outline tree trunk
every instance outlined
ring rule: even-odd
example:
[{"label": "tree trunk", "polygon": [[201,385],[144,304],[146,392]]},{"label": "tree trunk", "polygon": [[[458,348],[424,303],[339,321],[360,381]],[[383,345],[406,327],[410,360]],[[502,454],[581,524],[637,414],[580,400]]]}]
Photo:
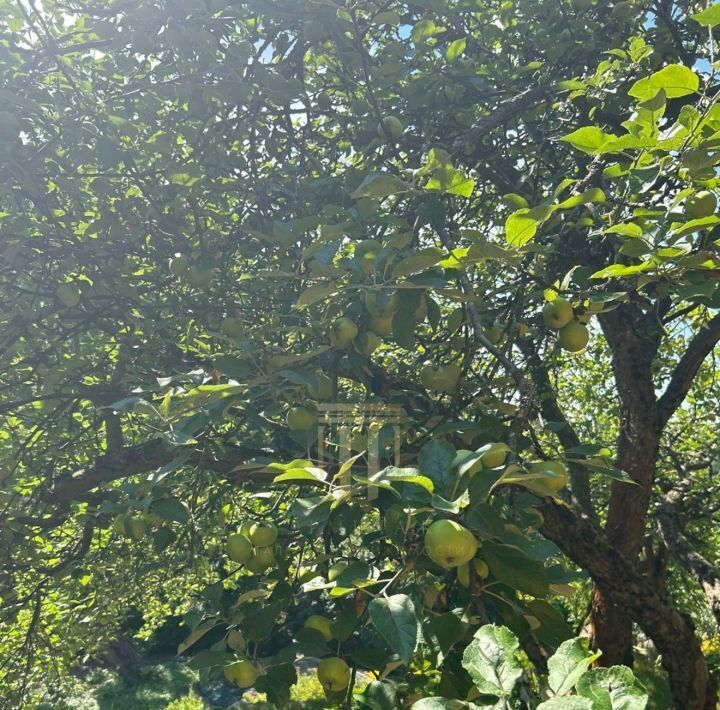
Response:
[{"label": "tree trunk", "polygon": [[662,655],[662,663],[670,679],[675,708],[679,710],[716,710],[717,687],[709,672],[691,620],[672,607],[653,582],[642,575],[593,527],[583,520],[576,518],[568,507],[548,499],[541,508],[544,519],[541,533],[556,544],[568,557],[587,570],[601,592],[616,608],[627,612],[628,618],[634,618]]},{"label": "tree trunk", "polygon": [[[647,511],[653,483],[661,433],[655,389],[651,374],[652,362],[657,351],[658,337],[654,326],[640,310],[628,305],[600,317],[602,326],[613,355],[613,369],[620,401],[620,425],[616,466],[630,476],[635,484],[616,482],[612,486],[606,525],[607,540],[628,562],[633,562],[640,552],[644,537]],[[604,588],[597,586],[593,592],[592,617],[592,645],[603,653],[598,663],[605,666],[623,664],[632,665],[632,619],[626,606],[615,605]]]}]

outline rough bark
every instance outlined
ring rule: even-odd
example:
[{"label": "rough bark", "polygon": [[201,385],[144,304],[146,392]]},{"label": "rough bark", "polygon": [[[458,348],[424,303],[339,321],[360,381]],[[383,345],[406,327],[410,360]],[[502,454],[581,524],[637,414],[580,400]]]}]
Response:
[{"label": "rough bark", "polygon": [[[629,561],[636,559],[643,542],[648,507],[660,441],[656,396],[651,374],[652,363],[659,343],[659,332],[655,326],[639,308],[632,305],[624,305],[601,317],[601,324],[612,353],[613,370],[619,396],[620,416],[616,466],[630,476],[636,485],[617,482],[612,485],[607,517],[606,531],[608,542]],[[599,584],[593,591],[592,614],[593,646],[604,651],[599,663],[603,665],[632,664],[632,618],[626,605],[618,605]]]},{"label": "rough bark", "polygon": [[619,608],[625,609],[652,641],[662,656],[662,663],[670,679],[675,706],[684,710],[715,710],[717,698],[717,687],[708,670],[690,618],[673,608],[650,580],[638,573],[634,566],[589,523],[576,517],[568,507],[548,499],[542,506],[544,521],[541,531],[546,537],[554,542],[568,557],[587,570],[604,596]]}]

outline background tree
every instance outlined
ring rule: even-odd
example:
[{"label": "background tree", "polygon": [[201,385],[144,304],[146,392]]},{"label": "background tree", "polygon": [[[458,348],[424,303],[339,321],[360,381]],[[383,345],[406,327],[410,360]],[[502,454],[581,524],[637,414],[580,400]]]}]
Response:
[{"label": "background tree", "polygon": [[[718,110],[712,30],[720,11],[686,2],[332,2],[2,2],[0,117],[2,263],[0,267],[3,564],[0,578],[3,650],[0,677],[10,704],[23,703],[38,672],[59,673],[112,638],[131,608],[142,609],[146,633],[177,611],[194,630],[184,646],[209,676],[249,657],[261,672],[254,684],[283,702],[297,654],[331,649],[351,664],[402,683],[401,692],[464,698],[472,685],[459,660],[474,631],[486,620],[508,625],[537,669],[571,633],[569,622],[589,630],[601,665],[632,664],[634,623],[659,651],[678,708],[715,708],[716,685],[701,650],[700,637],[715,632],[718,590],[716,520],[717,387],[714,358],[720,334],[716,199]],[[369,483],[358,461],[352,485],[317,472],[314,424],[316,402],[400,403],[409,417],[402,464]],[[464,525],[481,544],[474,564],[441,569],[423,549],[425,529],[442,518]],[[244,567],[227,560],[225,542],[241,521],[278,523],[282,549],[259,543]],[[310,602],[335,620],[328,647],[323,631],[300,632]],[[408,687],[409,670],[427,667],[424,688]],[[381,488],[374,502],[365,495],[370,483]]]}]

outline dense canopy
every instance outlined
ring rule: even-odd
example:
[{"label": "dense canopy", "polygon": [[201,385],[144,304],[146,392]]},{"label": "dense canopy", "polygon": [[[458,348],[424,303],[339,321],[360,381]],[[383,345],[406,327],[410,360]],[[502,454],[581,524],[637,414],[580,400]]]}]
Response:
[{"label": "dense canopy", "polygon": [[[720,622],[717,344],[720,339],[720,224],[716,196],[720,120],[713,31],[720,7],[673,0],[598,2],[590,0],[153,0],[0,0],[0,692],[7,707],[32,706],[44,685],[104,648],[136,616],[138,637],[183,624],[183,652],[203,675],[255,687],[280,707],[294,682],[297,657],[340,657],[318,671],[330,701],[365,707],[453,707],[435,696],[484,707],[616,708],[654,707],[715,708],[717,660],[710,653]],[[355,421],[349,434],[322,427],[323,458],[317,445],[321,407],[339,403],[401,406],[405,416],[398,457],[389,426],[381,431],[378,465],[373,468],[372,436]],[[509,653],[493,686],[478,648]],[[591,658],[600,666],[634,665],[646,689],[624,671],[584,673]],[[558,685],[560,657],[580,663],[577,678]],[[379,681],[351,699],[359,671]],[[612,684],[622,686],[625,700],[609,699]],[[603,655],[592,657],[577,635]]]}]

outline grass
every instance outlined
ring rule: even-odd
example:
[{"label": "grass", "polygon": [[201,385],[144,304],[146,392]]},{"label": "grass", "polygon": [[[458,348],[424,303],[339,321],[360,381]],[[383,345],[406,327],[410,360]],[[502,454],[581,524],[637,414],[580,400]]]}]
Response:
[{"label": "grass", "polygon": [[[210,710],[210,706],[192,691],[192,684],[197,681],[197,674],[175,661],[143,667],[138,683],[127,684],[114,672],[102,669],[95,670],[82,679],[66,678],[62,684],[46,691],[42,699],[31,707],[35,710]],[[299,676],[298,682],[291,691],[291,701],[285,710],[329,710],[323,691],[314,673],[307,673]],[[237,710],[248,708],[255,710],[279,710],[274,706],[266,702],[264,695],[248,691],[244,700],[233,706]]]}]

